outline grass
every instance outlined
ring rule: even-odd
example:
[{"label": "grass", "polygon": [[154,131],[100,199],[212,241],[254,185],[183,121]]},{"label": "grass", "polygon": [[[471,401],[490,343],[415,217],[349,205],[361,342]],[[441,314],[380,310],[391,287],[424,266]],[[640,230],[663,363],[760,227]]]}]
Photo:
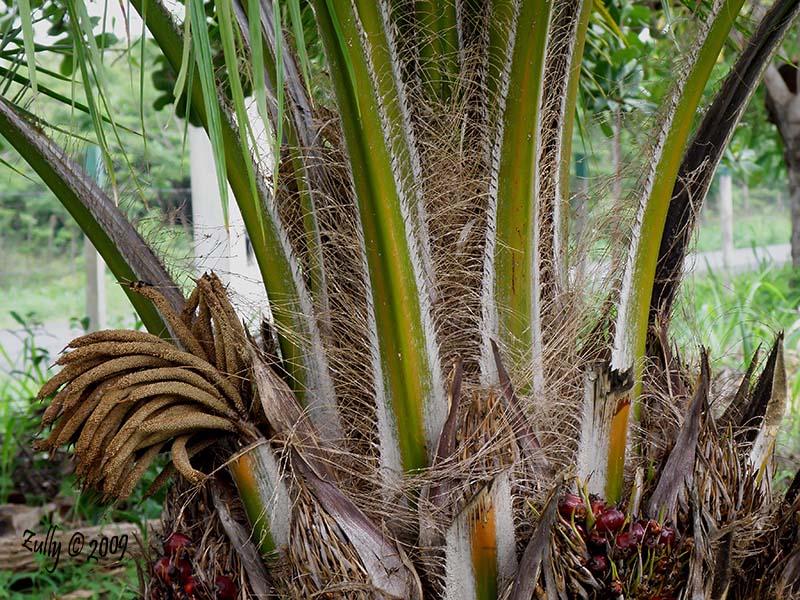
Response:
[{"label": "grass", "polygon": [[[74,317],[79,320],[85,317],[85,296],[86,276],[84,267],[83,248],[72,258],[69,253],[57,254],[38,253],[29,247],[22,250],[11,249],[9,244],[3,244],[0,235],[0,251],[3,255],[3,263],[0,269],[0,329],[17,327],[16,319],[10,315],[15,311],[30,319],[45,323],[52,321],[64,321]],[[138,230],[176,274],[178,281],[185,282],[191,254],[191,244],[184,229],[178,226],[165,226],[159,217],[139,219]],[[105,279],[107,326],[112,327],[129,327],[134,320],[134,312],[125,294],[110,272],[106,268]]]},{"label": "grass", "polygon": [[[41,416],[41,404],[34,400],[38,390],[49,375],[48,368],[51,358],[46,350],[40,347],[37,337],[42,333],[42,327],[18,317],[23,339],[23,350],[19,357],[12,357],[0,344],[0,504],[8,503],[10,492],[19,492],[20,480],[27,479],[26,472],[41,475],[42,470],[50,468],[55,474],[59,467],[53,468],[51,460],[40,454],[20,451],[29,447],[36,434]],[[65,559],[53,573],[47,570],[53,563],[40,556],[44,563],[38,570],[28,573],[16,573],[0,568],[0,597],[10,599],[59,598],[68,596],[114,599],[138,597],[138,580],[136,574],[136,564],[132,558],[124,558],[122,568],[106,572],[94,564],[76,565]],[[101,505],[92,495],[81,492],[73,475],[56,474],[55,500],[69,509],[60,517],[74,528],[88,527],[102,523],[125,521],[135,523],[142,529],[146,521],[160,517],[164,494],[163,490],[147,500],[143,498],[144,491],[163,467],[166,459],[162,459],[152,466],[131,498],[113,507]],[[30,491],[24,495],[26,506],[40,506],[55,498]],[[40,523],[40,530],[47,531],[46,523]]]},{"label": "grass", "polygon": [[[791,223],[788,207],[782,210],[772,205],[759,208],[757,214],[744,215],[734,210],[734,248],[748,248],[754,246],[762,246],[788,243],[791,235]],[[696,251],[702,252],[722,250],[722,235],[718,213],[707,209],[702,215],[696,242]]]},{"label": "grass", "polygon": [[674,317],[672,331],[680,347],[687,349],[701,345],[707,346],[728,367],[743,369],[758,344],[770,345],[778,331],[784,330],[786,334],[785,348],[796,349],[800,343],[800,288],[792,283],[799,277],[789,264],[779,268],[764,262],[756,271],[727,278],[718,273],[710,272],[706,275],[688,277],[683,284]]},{"label": "grass", "polygon": [[740,373],[744,371],[756,348],[761,345],[763,359],[779,331],[785,331],[784,346],[789,392],[787,415],[776,445],[776,459],[779,467],[776,486],[786,486],[795,474],[800,456],[800,274],[789,265],[779,268],[764,262],[758,270],[728,279],[712,272],[704,276],[689,277],[684,282],[678,301],[671,330],[679,348],[683,349],[684,357],[696,362],[699,345],[709,348],[716,373],[726,368]]},{"label": "grass", "polygon": [[139,597],[136,570],[134,562],[127,562],[121,569],[106,571],[99,568],[95,563],[60,567],[51,574],[46,571],[45,564],[38,571],[31,573],[16,573],[0,570],[0,590],[3,590],[2,597],[8,600],[21,600],[63,598],[70,597],[115,600]]},{"label": "grass", "polygon": [[[3,270],[0,274],[0,328],[17,328],[18,324],[11,313],[16,311],[44,323],[55,320],[67,320],[73,316],[81,318],[85,315],[85,287],[86,281],[82,257],[72,263],[68,257],[38,257],[7,251],[5,257]],[[108,271],[105,278],[107,299],[106,306],[109,324],[128,322],[132,320],[133,311],[124,293]]]}]

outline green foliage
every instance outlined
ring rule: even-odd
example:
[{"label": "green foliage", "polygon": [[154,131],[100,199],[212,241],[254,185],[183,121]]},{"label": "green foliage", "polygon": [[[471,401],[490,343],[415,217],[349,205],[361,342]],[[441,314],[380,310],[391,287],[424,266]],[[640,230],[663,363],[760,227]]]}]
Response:
[{"label": "green foliage", "polygon": [[779,467],[775,482],[777,489],[786,489],[797,471],[796,458],[800,450],[800,357],[797,350],[800,345],[800,288],[797,284],[798,273],[789,265],[779,268],[765,262],[755,271],[739,275],[729,280],[717,273],[692,277],[684,281],[675,312],[671,329],[680,348],[684,349],[685,357],[692,361],[699,345],[710,348],[718,365],[740,373],[746,370],[756,348],[760,346],[762,355],[772,342],[777,332],[784,330],[789,392],[788,418],[782,429],[776,448],[776,457]]},{"label": "green foliage", "polygon": [[613,134],[613,114],[635,111],[652,112],[655,106],[650,93],[643,84],[645,77],[645,59],[657,51],[656,40],[650,36],[652,12],[647,6],[608,2],[608,17],[603,20],[597,19],[590,26],[583,62],[581,88],[585,108],[597,117],[604,134],[610,138]]},{"label": "green foliage", "polygon": [[[47,379],[47,369],[50,359],[49,352],[37,344],[36,339],[38,325],[13,311],[10,315],[21,329],[22,345],[21,359],[12,355],[0,344],[0,421],[2,425],[0,439],[0,504],[7,502],[9,493],[14,489],[14,475],[19,472],[18,455],[21,448],[25,448],[35,433],[39,417],[35,409],[34,400],[40,387]],[[35,457],[34,461],[43,462],[43,457]]]},{"label": "green foliage", "polygon": [[[712,349],[714,354],[730,366],[744,371],[757,345],[769,346],[778,331],[784,330],[786,334],[785,347],[796,348],[800,342],[800,316],[797,311],[800,304],[800,290],[796,285],[797,275],[790,265],[778,268],[764,261],[757,270],[727,279],[720,273],[711,272],[706,276],[693,277],[685,281],[678,302],[673,325],[673,331],[679,346],[688,350],[701,344]],[[800,387],[800,376],[797,380]]]},{"label": "green foliage", "polygon": [[[13,313],[14,322],[20,328],[23,347],[20,356],[11,356],[9,351],[0,345],[0,452],[0,505],[8,502],[9,493],[18,489],[22,477],[49,471],[60,485],[45,496],[27,492],[25,499],[27,506],[41,505],[53,499],[52,495],[57,493],[71,509],[61,517],[68,522],[88,526],[117,521],[137,523],[144,532],[145,521],[160,517],[164,491],[145,501],[142,487],[128,500],[111,508],[105,507],[89,494],[80,494],[73,475],[64,477],[55,461],[66,458],[60,451],[55,457],[48,457],[26,450],[36,435],[43,408],[35,399],[39,389],[49,376],[48,367],[53,357],[39,343],[45,332],[41,324],[31,317]],[[99,597],[120,599],[136,597],[136,564],[130,556],[126,558],[123,572],[104,572],[93,563],[78,565],[70,563],[64,548],[58,568],[53,573],[47,572],[53,560],[42,556],[41,568],[29,573],[16,573],[0,568],[0,589],[4,590],[3,599],[51,598],[77,591],[88,591]],[[165,461],[161,460],[152,466],[144,478],[146,484],[153,480]]]},{"label": "green foliage", "polygon": [[765,126],[768,119],[764,101],[765,94],[763,85],[757,89],[724,155],[724,163],[731,171],[734,178],[749,187],[773,186],[780,181],[785,189],[789,185],[783,156],[783,145],[776,127]]},{"label": "green foliage", "polygon": [[[734,189],[734,248],[745,248],[758,247],[789,243],[791,227],[788,207],[781,208],[775,204],[774,195],[763,189],[752,192],[753,205],[749,213],[745,212]],[[695,250],[701,252],[717,251],[722,249],[722,235],[718,212],[708,205],[703,213],[698,229]],[[763,192],[763,200],[759,201],[761,196],[759,192]],[[714,203],[716,199],[710,198],[710,203]]]},{"label": "green foliage", "polygon": [[[114,58],[104,72],[122,142],[127,148],[127,155],[141,186],[147,187],[146,202],[131,192],[137,187],[123,160],[117,157],[113,162],[117,177],[117,187],[125,213],[132,220],[153,229],[153,222],[174,224],[182,221],[186,227],[192,211],[188,191],[188,164],[184,160],[183,126],[171,119],[169,114],[139,116],[139,82],[132,74],[142,66],[148,71],[159,55],[155,47],[148,42],[143,57],[138,53],[119,48],[107,49],[107,53]],[[0,246],[6,253],[12,247],[35,260],[46,262],[56,255],[75,255],[81,252],[82,236],[77,225],[57,199],[43,188],[37,176],[11,152],[4,152],[0,148],[0,158],[14,168],[0,171]],[[73,155],[83,156],[85,140],[93,137],[93,128],[88,115],[65,104],[40,95],[36,105],[37,110],[46,121],[57,123],[70,132],[69,136],[56,134]],[[68,81],[46,74],[39,77],[39,82],[68,97],[80,90]],[[43,53],[36,59],[53,74],[58,67],[59,55]],[[146,84],[140,93],[146,102],[152,101],[158,90]],[[60,314],[79,314],[80,304],[72,309]],[[71,274],[75,267],[57,262]],[[188,254],[188,244],[182,242],[182,256]],[[9,260],[4,265],[15,264]]]},{"label": "green foliage", "polygon": [[4,590],[4,598],[8,600],[42,600],[67,596],[71,593],[79,591],[89,591],[93,598],[106,598],[110,600],[125,600],[139,597],[137,586],[136,566],[132,561],[126,561],[124,572],[99,570],[95,563],[86,563],[80,566],[60,567],[52,574],[47,572],[46,557],[42,557],[42,567],[32,573],[14,573],[10,571],[0,570],[0,589]]},{"label": "green foliage", "polygon": [[[453,34],[455,27],[402,14],[392,15],[370,0],[351,3],[315,0],[315,14],[330,62],[328,91],[334,90],[341,132],[321,126],[331,115],[311,109],[304,90],[314,76],[313,35],[305,40],[305,3],[261,2],[264,30],[255,0],[249,3],[252,28],[238,29],[228,3],[185,2],[186,22],[181,32],[169,11],[156,0],[133,1],[176,75],[161,72],[156,106],[177,102],[176,114],[195,115],[210,134],[224,207],[227,177],[243,215],[270,302],[279,348],[275,370],[284,371],[318,428],[341,417],[333,377],[361,381],[367,371],[374,388],[378,431],[368,431],[389,471],[411,473],[429,464],[447,412],[443,355],[470,354],[472,382],[493,383],[488,349],[496,338],[525,364],[511,364],[515,375],[533,370],[533,387],[579,404],[567,378],[551,377],[543,363],[545,342],[564,329],[547,307],[558,306],[569,275],[562,251],[567,236],[564,215],[574,103],[560,92],[579,70],[586,21],[569,12],[579,8],[540,0],[498,2],[485,31],[474,32],[486,47],[488,80],[478,83],[477,110],[439,106],[443,100],[470,107],[470,92],[451,91],[447,74],[439,86],[439,64],[472,78],[467,55],[484,47],[465,45],[458,61],[437,55],[425,28],[437,25],[431,35]],[[587,111],[602,117],[612,113],[614,128],[601,119],[600,129],[624,140],[619,125],[624,112],[647,120],[658,103],[665,108],[649,140],[632,143],[649,168],[630,192],[639,205],[638,218],[622,222],[634,233],[609,238],[620,256],[631,238],[622,284],[609,295],[618,300],[616,325],[596,327],[615,338],[607,375],[632,383],[624,398],[605,398],[596,443],[581,439],[609,468],[590,470],[610,501],[621,499],[630,406],[637,402],[660,240],[695,118],[717,75],[727,70],[719,58],[743,1],[725,0],[710,10],[706,28],[692,18],[705,11],[664,5],[664,12],[623,5],[606,5],[588,57]],[[71,85],[87,106],[74,131],[101,145],[116,195],[122,180],[141,191],[136,152],[131,153],[111,109],[109,73],[84,5],[70,4],[68,31],[75,51]],[[353,256],[332,254],[333,269],[352,260],[363,269],[364,293],[354,293],[349,310],[365,315],[365,333],[323,335],[325,296],[305,280],[314,267],[306,239],[323,239],[314,219],[296,219],[293,184],[303,181],[301,197],[317,193],[334,218],[353,223]],[[452,246],[446,230],[429,237],[427,212],[449,212],[442,199],[465,193],[461,168],[476,170],[476,188],[488,190],[485,230],[472,239],[460,239],[473,223],[452,222],[460,241]],[[262,115],[269,113],[276,136],[274,173],[258,173],[252,150],[258,147],[245,112],[246,64],[266,72],[275,96],[259,102]],[[461,252],[463,243],[476,254],[459,273],[477,300],[464,306],[434,289],[439,261],[427,252]],[[60,162],[44,143],[15,145],[71,209],[93,200],[90,187],[72,186],[68,176],[47,177],[47,168]],[[94,238],[119,277],[131,276],[137,251],[117,260],[129,237],[110,239],[100,218],[74,210],[80,223]],[[482,159],[456,151],[454,170],[426,160],[450,138],[452,117],[463,119],[460,147],[474,142],[472,130],[489,140]],[[491,549],[516,546],[511,514],[500,516],[500,505],[492,499],[500,524],[485,541],[475,519],[465,545]],[[19,114],[23,88],[4,113],[8,140],[44,137]],[[760,282],[744,290],[738,315],[763,292],[787,298],[777,287]],[[451,315],[470,315],[463,348],[447,336]],[[392,570],[408,580],[385,595],[410,597],[413,563]],[[579,335],[563,338],[563,352],[552,363],[573,365]],[[496,582],[494,564],[481,564],[472,555],[473,574]],[[744,98],[755,82],[731,76]],[[256,175],[280,175],[282,186],[256,181]],[[364,365],[327,362],[338,353]],[[473,2],[461,4],[468,18],[479,15]],[[77,510],[86,518],[96,517],[82,499]],[[117,178],[112,156],[121,156],[124,167]],[[291,15],[293,35],[281,28],[286,14]],[[249,56],[245,35],[262,50]],[[340,338],[358,338],[351,348],[338,346]],[[743,336],[743,354],[752,350],[753,339]],[[549,33],[564,24],[565,40]],[[179,311],[184,301],[177,293],[172,307]],[[335,431],[320,436],[351,439]],[[313,203],[300,208],[314,216]],[[187,326],[173,317],[177,332]],[[500,6],[510,8],[506,24]],[[295,58],[305,76],[294,73]],[[714,129],[726,133],[728,120]],[[350,367],[365,369],[352,378]],[[533,442],[525,431],[514,436]],[[722,109],[708,111],[708,122]],[[527,396],[528,382],[518,388]]]}]

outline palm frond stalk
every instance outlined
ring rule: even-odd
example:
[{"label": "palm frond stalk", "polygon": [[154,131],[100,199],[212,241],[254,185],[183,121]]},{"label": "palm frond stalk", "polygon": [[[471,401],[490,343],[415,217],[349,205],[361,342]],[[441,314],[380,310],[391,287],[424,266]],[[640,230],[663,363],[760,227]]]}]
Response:
[{"label": "palm frond stalk", "polygon": [[[227,290],[213,273],[204,275],[185,299],[141,240],[101,210],[109,202],[46,136],[22,103],[0,98],[0,132],[38,172],[97,244],[152,332],[102,331],[73,340],[39,396],[50,399],[41,426],[50,429],[40,448],[73,447],[80,480],[109,499],[126,498],[157,458],[169,458],[153,489],[174,478],[165,513],[166,536],[148,573],[145,593],[160,599],[191,597],[378,598],[477,600],[549,598],[786,598],[800,589],[799,482],[782,499],[772,493],[773,449],[787,395],[780,335],[754,385],[749,371],[733,398],[713,398],[707,351],[694,375],[670,346],[667,328],[677,257],[683,257],[697,204],[761,71],[800,9],[797,0],[774,2],[689,141],[713,67],[741,9],[742,0],[719,0],[696,7],[687,23],[695,37],[659,116],[641,178],[632,191],[631,236],[611,240],[614,253],[628,257],[623,271],[589,280],[572,268],[591,244],[571,244],[569,226],[571,145],[584,49],[597,4],[586,0],[286,0],[251,0],[207,7],[199,0],[187,2],[183,22],[160,0],[131,1],[174,70],[194,114],[210,134],[220,174],[227,177],[253,244],[273,315],[256,335],[246,330]],[[207,16],[212,17],[227,73],[213,66]],[[95,52],[78,55],[84,73],[103,73]],[[328,85],[324,101],[310,95],[311,81]],[[257,116],[247,111],[244,93],[253,84]],[[271,141],[267,149],[255,132],[265,130]],[[316,32],[301,26],[313,17]],[[312,49],[325,53],[309,64]]]}]

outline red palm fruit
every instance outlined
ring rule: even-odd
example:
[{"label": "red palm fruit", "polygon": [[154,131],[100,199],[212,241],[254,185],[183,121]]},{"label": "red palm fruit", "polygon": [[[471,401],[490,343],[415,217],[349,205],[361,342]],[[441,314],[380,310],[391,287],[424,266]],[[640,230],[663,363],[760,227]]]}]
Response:
[{"label": "red palm fruit", "polygon": [[606,572],[609,567],[608,559],[602,555],[597,555],[591,557],[587,563],[587,568],[591,571],[596,574],[600,574]]},{"label": "red palm fruit", "polygon": [[624,553],[631,550],[635,548],[639,543],[635,534],[629,531],[630,532],[625,532],[618,535],[615,540],[615,546]]},{"label": "red palm fruit", "polygon": [[574,527],[576,531],[582,540],[586,540],[587,536],[587,532],[585,526],[579,523],[575,523]]},{"label": "red palm fruit", "polygon": [[170,583],[170,577],[172,569],[172,565],[170,559],[167,557],[162,557],[154,563],[153,570],[156,577],[163,582]]},{"label": "red palm fruit", "polygon": [[622,583],[618,580],[613,580],[609,586],[609,590],[612,594],[617,595],[621,594],[623,590]]},{"label": "red palm fruit", "polygon": [[661,545],[669,546],[673,544],[676,537],[676,533],[673,527],[665,524],[661,531],[657,542]]},{"label": "red palm fruit", "polygon": [[182,559],[177,559],[173,564],[176,570],[181,582],[186,582],[191,576],[192,572],[192,568],[190,563],[186,560]]},{"label": "red palm fruit", "polygon": [[617,508],[612,506],[606,509],[597,516],[595,528],[601,533],[616,533],[621,530],[625,522],[625,514]]},{"label": "red palm fruit", "polygon": [[177,556],[181,549],[185,548],[191,545],[191,540],[183,534],[178,532],[174,532],[163,542],[163,547],[164,551],[167,556]]},{"label": "red palm fruit", "polygon": [[231,600],[235,599],[238,593],[238,589],[235,583],[228,577],[220,575],[215,579],[216,597],[217,598],[225,600]]},{"label": "red palm fruit", "polygon": [[630,533],[636,538],[637,542],[641,542],[645,535],[645,527],[639,522],[634,522],[630,527]]},{"label": "red palm fruit", "polygon": [[586,512],[586,508],[582,498],[575,494],[569,493],[558,503],[558,509],[561,516],[568,520],[574,518],[576,521],[585,518]]},{"label": "red palm fruit", "polygon": [[187,597],[193,597],[196,591],[196,584],[194,579],[190,576],[184,583],[183,590]]},{"label": "red palm fruit", "polygon": [[602,550],[606,548],[607,542],[607,538],[595,530],[592,530],[587,541],[587,545],[591,548],[598,550]]},{"label": "red palm fruit", "polygon": [[659,536],[648,532],[643,541],[643,545],[651,550],[657,548],[659,545]]},{"label": "red palm fruit", "polygon": [[597,496],[593,494],[590,497],[590,504],[593,515],[596,517],[605,510],[605,501]]}]

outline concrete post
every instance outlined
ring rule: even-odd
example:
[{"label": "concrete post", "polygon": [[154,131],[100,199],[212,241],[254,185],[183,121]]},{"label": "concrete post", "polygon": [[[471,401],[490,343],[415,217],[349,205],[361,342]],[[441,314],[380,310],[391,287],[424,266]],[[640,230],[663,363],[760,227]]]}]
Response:
[{"label": "concrete post", "polygon": [[215,168],[212,147],[204,129],[189,126],[190,172],[192,195],[192,212],[196,269],[198,274],[212,270],[221,278],[238,297],[252,306],[254,315],[258,310],[267,313],[266,297],[255,258],[249,248],[243,220],[230,188],[228,190],[228,227],[226,231]]},{"label": "concrete post", "polygon": [[[86,278],[85,297],[85,313],[89,320],[88,331],[96,331],[106,326],[106,298],[105,275],[105,263],[87,236],[84,236],[84,253]],[[101,159],[101,152],[99,146],[91,145],[86,150],[84,165],[87,171],[101,187],[104,183],[105,173]]]},{"label": "concrete post", "polygon": [[732,264],[734,249],[733,226],[733,211],[732,180],[731,176],[727,169],[723,168],[720,171],[719,188],[720,192],[719,199],[720,227],[721,225],[723,263],[726,270],[730,269]]}]

